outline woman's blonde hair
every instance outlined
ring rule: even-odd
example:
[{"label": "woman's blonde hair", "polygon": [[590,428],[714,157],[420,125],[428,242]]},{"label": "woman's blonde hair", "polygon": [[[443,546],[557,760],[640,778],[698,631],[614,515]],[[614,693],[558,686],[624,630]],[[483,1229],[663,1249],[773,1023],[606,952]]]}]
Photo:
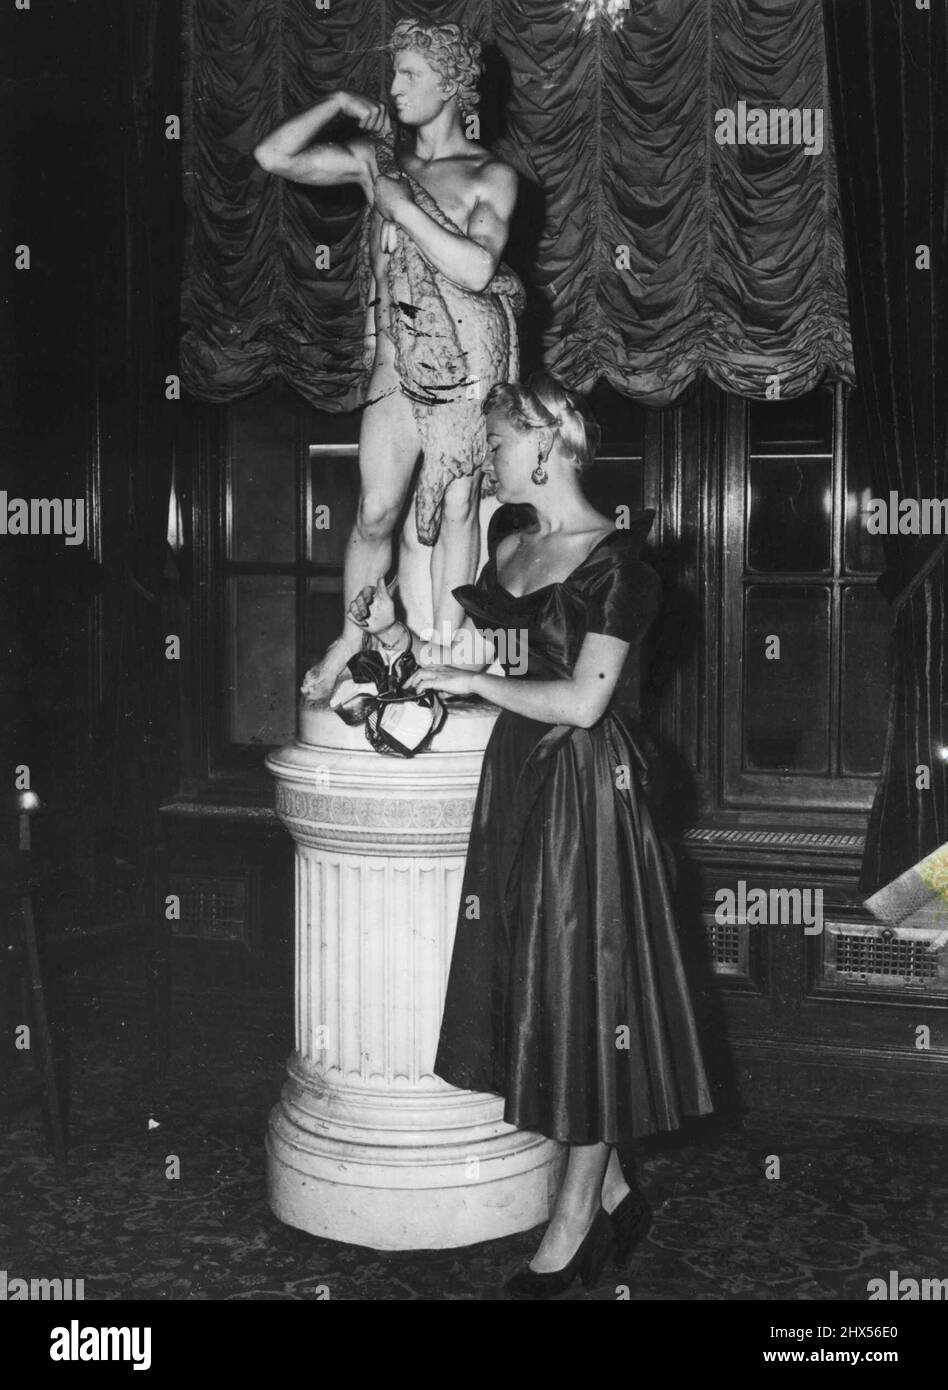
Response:
[{"label": "woman's blonde hair", "polygon": [[533,429],[548,428],[554,431],[561,449],[576,462],[578,468],[585,469],[593,462],[602,432],[583,398],[565,389],[555,377],[545,372],[536,372],[524,383],[496,384],[488,393],[483,405],[484,415],[496,409],[504,414],[513,426],[523,432]]}]

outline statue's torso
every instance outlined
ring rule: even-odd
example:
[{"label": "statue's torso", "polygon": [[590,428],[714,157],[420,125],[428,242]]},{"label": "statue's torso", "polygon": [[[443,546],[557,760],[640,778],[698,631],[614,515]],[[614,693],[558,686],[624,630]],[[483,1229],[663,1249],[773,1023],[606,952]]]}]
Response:
[{"label": "statue's torso", "polygon": [[[402,147],[396,156],[400,167],[425,189],[448,217],[465,233],[480,196],[482,170],[492,157],[486,149],[472,142],[470,154],[428,163]],[[396,357],[395,341],[390,322],[393,308],[387,271],[390,253],[382,249],[382,218],[376,210],[371,213],[369,237],[369,255],[373,281],[365,326],[366,340],[375,339],[374,365],[394,364]],[[380,171],[373,158],[373,175]],[[399,229],[397,236],[408,235]]]}]

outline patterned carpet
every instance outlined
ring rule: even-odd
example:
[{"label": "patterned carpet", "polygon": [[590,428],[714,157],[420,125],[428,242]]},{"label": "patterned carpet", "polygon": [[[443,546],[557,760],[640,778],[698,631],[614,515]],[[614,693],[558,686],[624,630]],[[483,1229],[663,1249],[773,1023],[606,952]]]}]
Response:
[{"label": "patterned carpet", "polygon": [[[263,1139],[269,1110],[279,1093],[290,1028],[285,998],[248,988],[236,1003],[232,992],[208,987],[179,1000],[174,1018],[172,1075],[151,1127],[140,1081],[143,1060],[141,1004],[82,979],[73,982],[70,1032],[72,1123],[69,1168],[62,1174],[48,1155],[38,1105],[18,1113],[0,1142],[0,1260],[9,1277],[84,1278],[86,1300],[310,1300],[465,1300],[499,1299],[504,1280],[530,1258],[539,1232],[446,1252],[381,1253],[319,1240],[281,1224],[269,1211],[265,1200]],[[608,1267],[599,1288],[587,1295],[577,1284],[567,1299],[616,1300],[617,1287],[627,1283],[632,1300],[865,1300],[867,1280],[894,1271],[917,1279],[946,1276],[948,1129],[756,1113],[671,1141],[661,1140],[642,1146],[640,1176],[657,1210],[653,1230],[624,1273]],[[780,1179],[763,1176],[767,1155],[780,1156]],[[180,1159],[180,1179],[165,1177],[169,1154]]]}]

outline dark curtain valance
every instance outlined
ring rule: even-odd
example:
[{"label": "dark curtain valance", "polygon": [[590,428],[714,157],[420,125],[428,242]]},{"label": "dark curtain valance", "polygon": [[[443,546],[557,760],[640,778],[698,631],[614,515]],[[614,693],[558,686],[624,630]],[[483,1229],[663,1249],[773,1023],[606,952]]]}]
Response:
[{"label": "dark curtain valance", "polygon": [[[523,175],[521,209],[509,256],[532,290],[523,333],[527,366],[540,358],[574,388],[587,389],[603,376],[621,391],[654,404],[666,404],[703,373],[727,390],[760,397],[776,373],[783,397],[809,390],[826,374],[849,379],[852,370],[819,0],[636,0],[615,27],[593,17],[595,0],[458,0],[420,5],[371,0],[336,0],[325,10],[308,0],[186,0],[185,34],[190,66],[185,107],[187,195],[191,219],[184,290],[182,364],[187,387],[205,400],[230,400],[282,376],[322,409],[348,409],[357,404],[359,330],[354,267],[361,196],[350,190],[307,190],[264,175],[252,161],[253,144],[281,121],[341,86],[382,96],[390,76],[381,46],[397,19],[416,12],[427,22],[465,22],[496,45],[506,86],[502,126],[482,133]],[[823,114],[823,152],[808,157],[799,145],[720,144],[715,112],[749,107],[819,109]],[[503,81],[487,82],[486,127]],[[330,269],[316,268],[315,247],[330,247]]]}]

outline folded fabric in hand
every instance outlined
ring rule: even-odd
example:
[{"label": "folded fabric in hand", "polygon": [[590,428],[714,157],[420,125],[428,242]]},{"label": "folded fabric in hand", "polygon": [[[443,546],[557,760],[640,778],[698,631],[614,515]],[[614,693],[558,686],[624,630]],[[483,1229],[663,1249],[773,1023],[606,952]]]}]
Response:
[{"label": "folded fabric in hand", "polygon": [[357,653],[347,664],[349,677],[339,682],[330,699],[330,707],[350,726],[363,724],[368,742],[377,752],[402,757],[411,757],[425,749],[443,724],[447,711],[435,691],[418,692],[405,684],[418,666],[410,650],[400,654],[389,665],[381,652],[370,650]]}]

